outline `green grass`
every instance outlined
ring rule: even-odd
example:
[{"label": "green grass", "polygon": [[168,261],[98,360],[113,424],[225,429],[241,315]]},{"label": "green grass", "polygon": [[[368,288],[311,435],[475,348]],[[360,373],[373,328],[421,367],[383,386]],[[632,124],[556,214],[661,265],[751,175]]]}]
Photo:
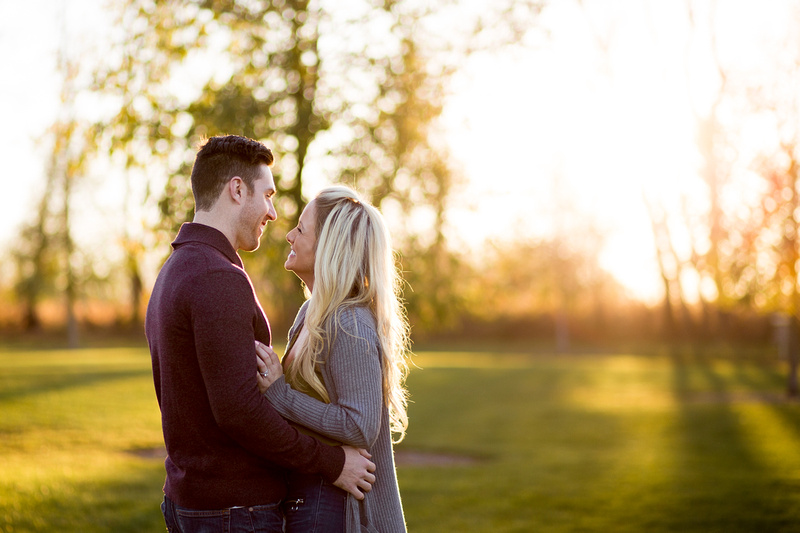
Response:
[{"label": "green grass", "polygon": [[[723,360],[709,361],[623,355],[583,356],[536,356],[478,353],[421,353],[409,380],[412,397],[410,433],[398,449],[465,455],[478,460],[468,466],[400,465],[397,469],[410,532],[490,531],[495,532],[781,532],[800,531],[800,405],[783,400],[781,367]],[[0,352],[0,529],[3,533],[41,531],[78,532],[124,532],[165,531],[159,507],[164,473],[162,461],[130,452],[161,446],[160,422],[145,348],[70,351]]]},{"label": "green grass", "polygon": [[130,452],[137,449],[150,448],[162,444],[158,409],[154,394],[148,353],[141,349],[104,349],[98,350],[0,353],[0,510],[0,532],[50,531],[99,532],[122,531],[162,531],[160,512],[160,488],[163,483],[163,464],[157,460],[141,458]]}]

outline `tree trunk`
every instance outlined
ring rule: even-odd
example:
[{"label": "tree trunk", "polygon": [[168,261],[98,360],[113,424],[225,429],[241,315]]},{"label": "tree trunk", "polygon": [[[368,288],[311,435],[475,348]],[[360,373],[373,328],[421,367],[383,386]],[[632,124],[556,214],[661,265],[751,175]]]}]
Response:
[{"label": "tree trunk", "polygon": [[66,169],[64,177],[63,220],[64,222],[63,231],[65,262],[65,271],[66,285],[65,289],[66,323],[69,348],[77,348],[79,345],[79,338],[77,320],[75,314],[76,292],[76,282],[74,269],[72,264],[72,260],[74,245],[71,233],[70,224],[70,210],[69,206],[71,195],[72,176],[69,170],[69,165],[65,165]]},{"label": "tree trunk", "polygon": [[568,325],[567,313],[562,309],[556,312],[555,317],[556,343],[556,347],[557,353],[565,353],[569,352],[570,348],[569,328]]},{"label": "tree trunk", "polygon": [[135,327],[142,324],[141,304],[143,285],[137,258],[131,253],[128,260],[131,305],[130,326]]},{"label": "tree trunk", "polygon": [[800,393],[798,385],[798,365],[800,361],[800,346],[798,341],[800,340],[800,329],[796,318],[794,318],[789,325],[789,338],[787,354],[788,365],[787,386],[787,396],[790,398],[797,398]]}]

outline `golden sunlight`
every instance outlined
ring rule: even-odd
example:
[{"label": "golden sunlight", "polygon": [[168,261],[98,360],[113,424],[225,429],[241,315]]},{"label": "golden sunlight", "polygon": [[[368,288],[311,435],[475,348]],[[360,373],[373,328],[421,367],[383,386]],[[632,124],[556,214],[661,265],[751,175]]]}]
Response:
[{"label": "golden sunlight", "polygon": [[[503,241],[520,236],[559,235],[567,239],[579,239],[584,231],[593,227],[602,236],[601,264],[636,296],[652,303],[662,297],[652,230],[645,199],[657,199],[677,217],[687,208],[706,209],[706,190],[700,174],[703,159],[698,149],[698,129],[722,83],[715,61],[724,61],[738,71],[761,67],[777,35],[788,32],[789,3],[775,2],[755,13],[746,2],[724,2],[711,17],[711,2],[695,2],[691,17],[685,3],[652,3],[629,1],[609,5],[599,2],[561,2],[548,7],[542,17],[543,30],[550,33],[525,50],[516,50],[501,56],[478,56],[458,79],[446,118],[456,157],[468,179],[452,214],[453,225],[468,244],[477,244],[476,236]],[[689,254],[688,236],[677,227],[672,236],[678,254]]]}]

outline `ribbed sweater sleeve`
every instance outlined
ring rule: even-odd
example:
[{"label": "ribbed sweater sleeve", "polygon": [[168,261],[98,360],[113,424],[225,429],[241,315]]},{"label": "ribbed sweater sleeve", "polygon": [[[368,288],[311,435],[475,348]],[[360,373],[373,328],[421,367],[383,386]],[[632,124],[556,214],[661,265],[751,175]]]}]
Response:
[{"label": "ribbed sweater sleeve", "polygon": [[325,384],[332,398],[338,398],[336,403],[327,404],[291,388],[282,377],[270,386],[265,394],[277,411],[287,418],[335,440],[357,447],[370,448],[378,437],[381,422],[382,402],[382,373],[378,338],[375,331],[374,320],[366,308],[345,309],[340,315],[338,326],[324,362],[326,379]]}]

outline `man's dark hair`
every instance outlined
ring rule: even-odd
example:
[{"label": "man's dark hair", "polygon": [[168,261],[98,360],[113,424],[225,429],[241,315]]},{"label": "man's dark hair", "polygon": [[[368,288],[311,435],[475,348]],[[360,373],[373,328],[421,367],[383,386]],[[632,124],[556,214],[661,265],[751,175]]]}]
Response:
[{"label": "man's dark hair", "polygon": [[196,211],[211,209],[225,186],[235,176],[241,177],[252,195],[254,183],[260,176],[258,168],[262,163],[272,167],[274,158],[271,150],[262,143],[245,137],[233,135],[211,137],[202,146],[197,154],[191,174],[191,182]]}]

